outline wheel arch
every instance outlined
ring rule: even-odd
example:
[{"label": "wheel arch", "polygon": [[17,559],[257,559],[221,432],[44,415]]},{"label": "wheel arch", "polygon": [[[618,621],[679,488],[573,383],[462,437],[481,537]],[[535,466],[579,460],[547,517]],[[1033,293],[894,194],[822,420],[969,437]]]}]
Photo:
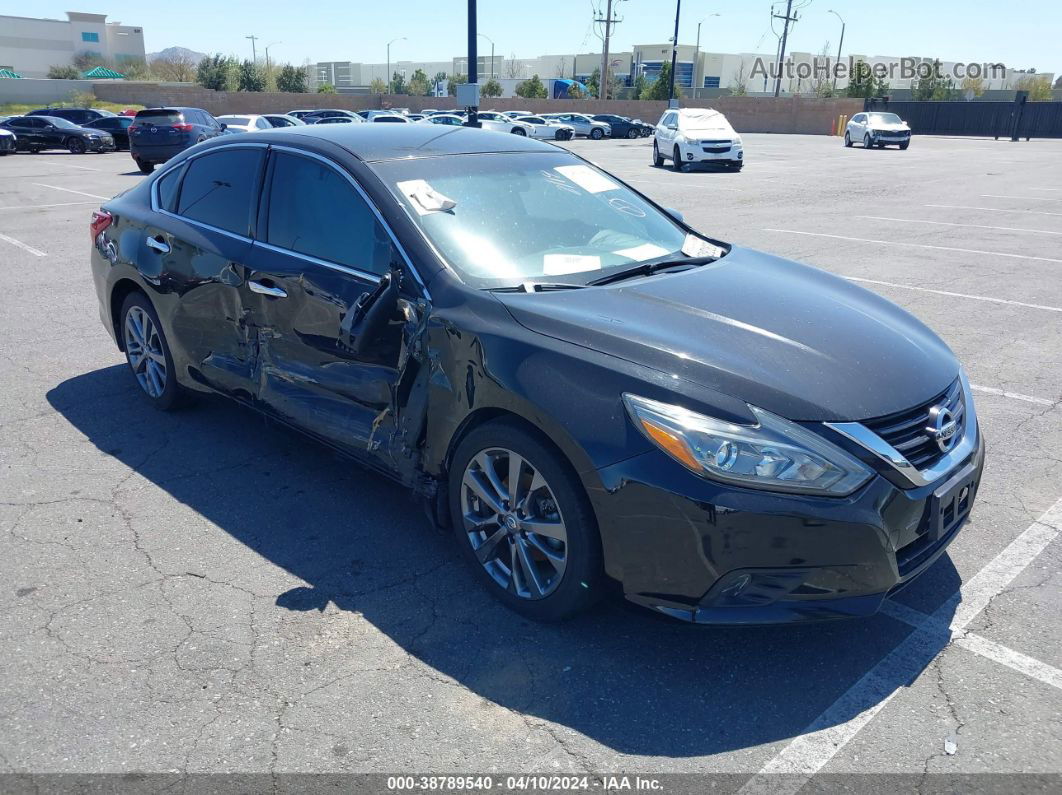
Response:
[{"label": "wheel arch", "polygon": [[144,288],[132,279],[123,277],[117,280],[111,289],[109,301],[109,312],[115,339],[120,350],[124,352],[124,336],[121,332],[120,325],[121,321],[120,314],[122,306],[131,293],[142,293],[148,301],[154,304]]}]

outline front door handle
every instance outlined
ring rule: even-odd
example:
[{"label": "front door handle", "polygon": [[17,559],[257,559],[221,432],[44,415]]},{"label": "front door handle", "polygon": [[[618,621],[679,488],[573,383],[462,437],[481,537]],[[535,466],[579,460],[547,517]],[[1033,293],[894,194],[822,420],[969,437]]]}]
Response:
[{"label": "front door handle", "polygon": [[279,287],[271,286],[255,280],[252,280],[248,282],[251,291],[255,293],[277,298],[283,298],[287,297],[286,291]]},{"label": "front door handle", "polygon": [[161,254],[165,254],[169,253],[171,249],[169,244],[164,241],[161,237],[157,236],[147,238],[147,246],[151,249]]}]

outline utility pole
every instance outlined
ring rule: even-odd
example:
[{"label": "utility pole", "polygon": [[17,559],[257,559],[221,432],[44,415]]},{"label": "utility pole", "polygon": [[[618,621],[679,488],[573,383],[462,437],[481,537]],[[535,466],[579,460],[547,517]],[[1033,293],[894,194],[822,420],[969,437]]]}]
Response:
[{"label": "utility pole", "polygon": [[672,43],[672,52],[668,99],[669,101],[669,108],[674,100],[674,96],[675,74],[677,66],[677,56],[680,16],[681,0],[676,0],[676,8],[674,37]]},{"label": "utility pole", "polygon": [[[595,16],[594,22],[603,23],[604,27],[602,60],[600,70],[599,92],[598,99],[608,99],[609,71],[609,60],[610,38],[613,26],[623,20],[612,15],[613,0],[607,0],[606,13],[603,17],[599,14]],[[573,56],[573,79],[576,71],[575,66],[575,60],[578,56]],[[617,4],[621,0],[616,0]]]},{"label": "utility pole", "polygon": [[773,18],[780,18],[784,20],[783,34],[781,40],[777,65],[774,96],[778,97],[780,93],[782,72],[782,65],[784,61],[787,41],[788,30],[790,23],[794,23],[799,20],[792,12],[793,0],[787,0],[787,9],[784,17],[774,14]]},{"label": "utility pole", "polygon": [[834,15],[841,21],[842,25],[838,49],[837,60],[834,66],[832,85],[832,93],[836,95],[837,77],[837,70],[840,64],[846,25],[844,19],[835,11],[831,9],[827,12]]},{"label": "utility pole", "polygon": [[244,37],[252,41],[252,49],[253,63],[257,64],[256,47],[255,41],[260,37],[252,35]]}]

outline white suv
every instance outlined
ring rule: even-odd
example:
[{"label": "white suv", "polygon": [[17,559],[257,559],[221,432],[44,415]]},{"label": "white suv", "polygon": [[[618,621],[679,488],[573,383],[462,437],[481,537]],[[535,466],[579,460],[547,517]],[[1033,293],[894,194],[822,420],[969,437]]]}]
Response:
[{"label": "white suv", "polygon": [[666,110],[656,127],[653,149],[653,165],[661,168],[666,160],[671,160],[675,170],[684,170],[689,164],[701,163],[717,164],[739,171],[743,166],[743,145],[741,137],[722,114],[712,109],[687,108]]}]

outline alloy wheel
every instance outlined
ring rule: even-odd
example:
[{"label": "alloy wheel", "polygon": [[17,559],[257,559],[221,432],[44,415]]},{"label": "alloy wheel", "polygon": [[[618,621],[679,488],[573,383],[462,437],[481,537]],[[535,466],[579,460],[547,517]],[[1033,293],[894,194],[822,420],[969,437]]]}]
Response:
[{"label": "alloy wheel", "polygon": [[531,462],[509,449],[489,448],[480,452],[470,460],[463,473],[460,492],[461,512],[465,533],[477,559],[489,575],[502,588],[521,599],[538,600],[550,595],[561,582],[567,562],[568,541],[565,522],[556,497],[543,476]]},{"label": "alloy wheel", "polygon": [[124,337],[127,359],[139,384],[150,397],[159,398],[166,388],[167,372],[166,358],[158,330],[148,314],[139,306],[132,306],[127,313],[124,326]]}]

